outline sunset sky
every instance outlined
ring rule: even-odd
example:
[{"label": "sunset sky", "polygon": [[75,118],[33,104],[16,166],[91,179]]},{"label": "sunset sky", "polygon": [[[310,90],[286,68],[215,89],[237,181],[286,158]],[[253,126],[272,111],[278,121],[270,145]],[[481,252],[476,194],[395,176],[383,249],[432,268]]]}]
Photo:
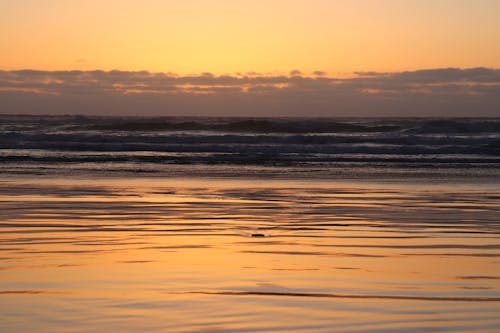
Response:
[{"label": "sunset sky", "polygon": [[[331,0],[195,0],[173,1],[148,0],[138,1],[126,0],[88,1],[56,0],[0,0],[0,100],[9,107],[8,113],[35,111],[28,100],[35,98],[31,95],[18,105],[19,94],[51,93],[53,101],[43,107],[43,112],[63,112],[56,107],[62,95],[69,94],[68,87],[86,80],[86,86],[78,88],[87,95],[96,87],[96,80],[104,80],[102,84],[111,87],[106,92],[171,94],[172,89],[164,89],[162,84],[145,91],[139,88],[150,83],[136,77],[140,71],[184,78],[175,84],[176,92],[191,93],[200,87],[198,81],[185,78],[205,76],[205,88],[231,88],[234,93],[229,97],[214,89],[206,89],[201,92],[219,96],[219,102],[237,99],[257,86],[237,80],[247,76],[259,76],[259,87],[274,88],[273,93],[298,87],[297,82],[289,81],[293,76],[308,80],[315,78],[303,92],[314,90],[320,95],[343,79],[359,78],[359,73],[376,72],[378,80],[389,71],[394,75],[449,68],[457,70],[480,68],[488,72],[488,79],[460,75],[459,89],[452,92],[475,96],[470,105],[483,110],[485,115],[497,115],[497,104],[490,104],[498,97],[500,84],[500,28],[500,1],[492,0],[358,0],[335,1]],[[360,86],[339,98],[339,88],[334,94],[344,108],[349,106],[349,98],[357,99],[356,94],[401,94],[401,86],[373,84],[373,75]],[[457,88],[456,76],[451,81],[445,70],[442,78],[433,78],[434,82],[408,82],[412,93],[426,94],[424,105],[436,86],[450,85]],[[80,70],[87,73],[97,70],[107,72],[113,70],[123,71],[120,81],[104,75],[63,75],[59,71]],[[337,103],[333,101],[323,102],[319,115],[334,115]],[[164,96],[152,109],[154,114],[162,114],[162,106],[171,102]],[[26,69],[41,71],[35,80],[32,74],[17,71]],[[260,95],[252,99],[254,103],[269,105]],[[220,76],[233,78],[233,84],[221,83]],[[310,103],[311,96],[299,99],[305,105]],[[107,105],[113,105],[115,96],[108,96]],[[166,113],[183,113],[174,102],[175,110]],[[476,100],[480,94],[486,95],[484,101]],[[324,78],[336,79],[326,84]],[[275,77],[264,84],[260,81]],[[352,81],[342,81],[341,87]],[[123,75],[128,76],[124,84]],[[288,107],[280,104],[284,111]]]}]

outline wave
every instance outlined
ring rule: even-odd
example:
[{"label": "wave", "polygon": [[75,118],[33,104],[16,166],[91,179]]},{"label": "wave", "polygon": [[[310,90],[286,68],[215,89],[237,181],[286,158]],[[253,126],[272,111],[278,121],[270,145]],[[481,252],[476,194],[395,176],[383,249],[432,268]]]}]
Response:
[{"label": "wave", "polygon": [[322,168],[345,167],[387,167],[400,166],[420,168],[444,167],[455,168],[500,168],[500,119],[313,119],[269,118],[198,118],[168,117],[146,118],[133,117],[29,116],[0,116],[0,163],[12,165],[18,163],[32,164],[103,163],[199,164],[214,165],[220,164],[290,166]]},{"label": "wave", "polygon": [[161,120],[141,121],[120,121],[112,123],[89,125],[87,129],[95,130],[122,131],[213,131],[236,132],[265,133],[328,133],[351,132],[387,132],[400,130],[400,126],[386,125],[376,125],[356,124],[344,122],[309,120],[275,120],[247,119],[245,120],[225,120],[210,122],[190,121],[174,122]]},{"label": "wave", "polygon": [[469,119],[392,118],[371,118],[367,119],[357,118],[230,118],[174,117],[108,117],[86,116],[24,116],[0,115],[0,128],[10,127],[27,128],[64,129],[74,131],[90,130],[105,131],[138,132],[181,131],[204,131],[256,133],[380,133],[401,131],[421,134],[496,133],[500,133],[500,119],[495,118]]}]

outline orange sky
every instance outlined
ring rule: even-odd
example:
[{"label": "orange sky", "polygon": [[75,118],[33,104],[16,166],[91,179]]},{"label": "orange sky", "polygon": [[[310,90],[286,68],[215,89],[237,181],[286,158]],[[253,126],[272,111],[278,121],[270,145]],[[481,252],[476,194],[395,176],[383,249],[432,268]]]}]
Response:
[{"label": "orange sky", "polygon": [[0,68],[7,70],[28,68],[50,70],[81,69],[87,70],[96,69],[148,70],[183,74],[209,72],[218,74],[253,71],[268,73],[286,73],[296,68],[306,73],[321,70],[336,74],[360,70],[393,71],[443,67],[500,67],[500,1],[490,0],[412,0],[398,1],[262,0],[205,0],[164,1],[94,0],[79,1],[65,0],[24,0],[14,1],[0,0]]}]

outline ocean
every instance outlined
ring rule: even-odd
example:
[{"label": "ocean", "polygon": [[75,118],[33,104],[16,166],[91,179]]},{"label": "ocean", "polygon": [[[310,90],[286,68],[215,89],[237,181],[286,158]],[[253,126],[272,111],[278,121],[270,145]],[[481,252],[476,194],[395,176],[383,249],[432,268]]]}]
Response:
[{"label": "ocean", "polygon": [[44,116],[16,116],[0,115],[0,332],[432,332],[499,332],[500,324],[500,119],[354,119],[125,117]]},{"label": "ocean", "polygon": [[500,164],[500,119],[308,119],[286,118],[191,118],[171,117],[157,118],[135,117],[35,116],[5,116],[0,116],[0,161],[3,174],[56,173],[106,173],[166,175],[207,174],[217,176],[248,175],[326,177],[402,176],[419,175],[440,177],[497,175]]}]

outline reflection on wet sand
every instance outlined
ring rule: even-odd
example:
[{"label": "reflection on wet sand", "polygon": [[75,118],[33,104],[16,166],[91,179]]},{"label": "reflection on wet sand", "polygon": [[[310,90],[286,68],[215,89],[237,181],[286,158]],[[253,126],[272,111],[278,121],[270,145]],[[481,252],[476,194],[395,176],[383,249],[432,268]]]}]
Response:
[{"label": "reflection on wet sand", "polygon": [[261,183],[255,180],[159,179],[25,179],[0,181],[0,331],[13,332],[102,331],[229,332],[286,331],[309,332],[341,332],[439,331],[493,332],[500,329],[500,272],[498,258],[500,254],[500,194],[495,184],[426,184],[419,189],[412,183],[272,180]]}]

